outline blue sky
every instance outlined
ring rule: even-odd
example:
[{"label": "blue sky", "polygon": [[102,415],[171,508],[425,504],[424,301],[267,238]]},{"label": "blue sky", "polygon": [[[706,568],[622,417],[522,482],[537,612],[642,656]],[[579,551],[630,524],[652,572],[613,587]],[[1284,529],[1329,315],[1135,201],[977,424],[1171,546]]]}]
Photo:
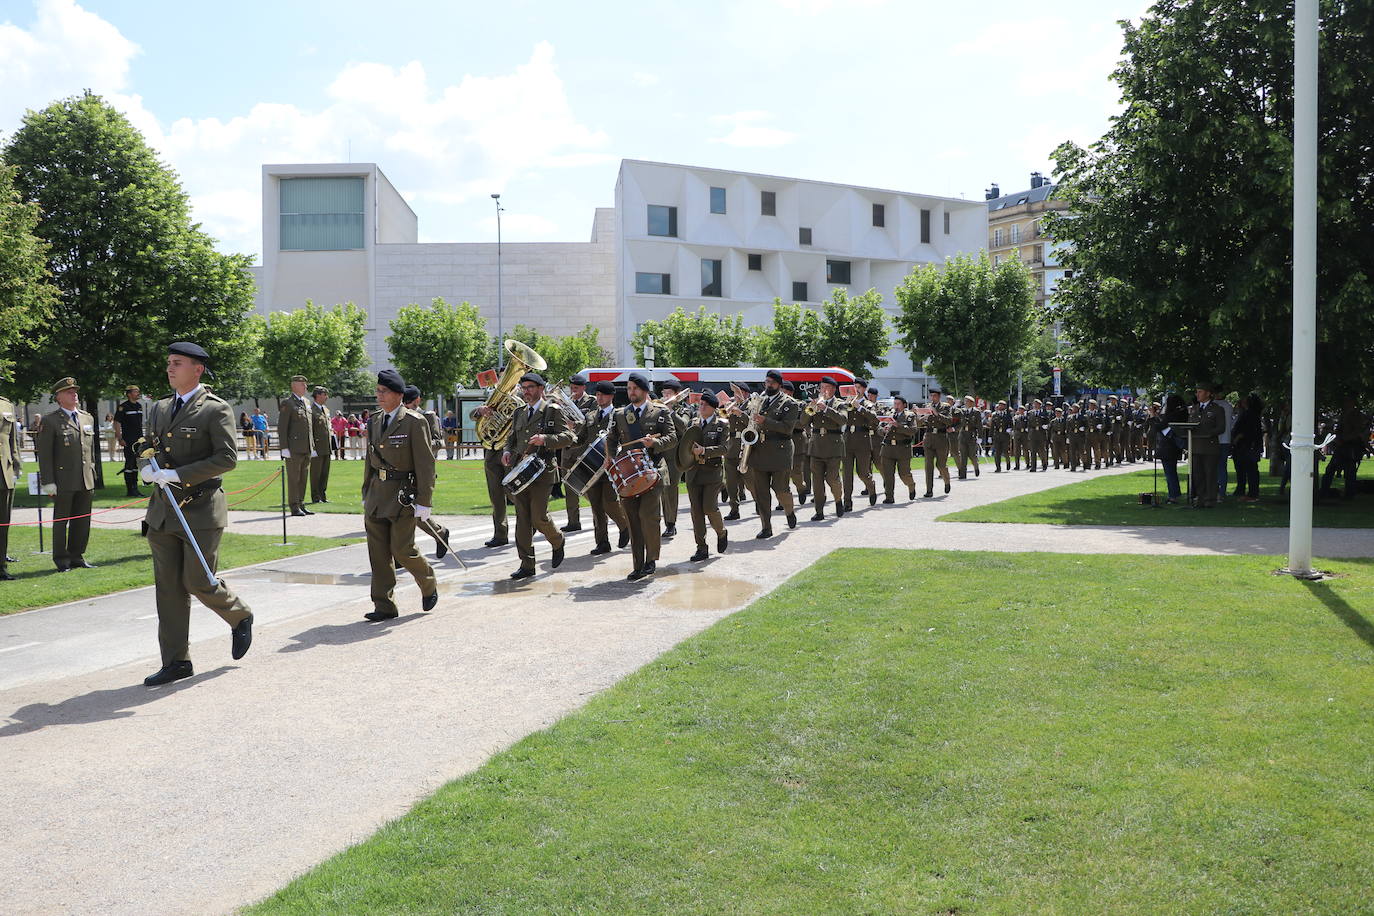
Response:
[{"label": "blue sky", "polygon": [[995,0],[958,4],[905,0],[768,0],[627,3],[471,2],[242,0],[226,5],[184,0],[0,0],[0,137],[15,131],[25,111],[89,86],[127,113],[183,179],[199,218],[226,250],[260,251],[260,166],[265,162],[376,161],[418,211],[421,241],[475,241],[494,237],[491,191],[504,194],[503,237],[513,241],[584,240],[596,206],[610,206],[620,158],[652,159],[977,199],[992,180],[1009,191],[1027,186],[1029,172],[1050,170],[1049,152],[1062,140],[1092,141],[1117,109],[1117,91],[1108,78],[1121,49],[1118,19],[1142,16],[1147,0],[1061,0],[1052,6]]}]

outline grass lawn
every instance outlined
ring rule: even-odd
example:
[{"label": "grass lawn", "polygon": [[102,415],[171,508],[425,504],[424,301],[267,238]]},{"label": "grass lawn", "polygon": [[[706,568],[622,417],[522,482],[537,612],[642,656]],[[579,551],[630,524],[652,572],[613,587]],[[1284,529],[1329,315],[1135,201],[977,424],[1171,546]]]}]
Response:
[{"label": "grass lawn", "polygon": [[1374,624],[1374,562],[1323,562],[1345,577],[1316,585],[1270,575],[1275,558],[1189,558],[844,550],[822,560],[772,594],[670,651],[543,732],[529,737],[251,909],[250,913],[661,912],[690,913],[1127,913],[1370,912],[1374,837]]},{"label": "grass lawn", "polygon": [[[1099,477],[940,516],[939,520],[969,522],[998,522],[1073,525],[1145,525],[1286,527],[1289,520],[1289,501],[1278,494],[1279,478],[1267,476],[1267,468],[1261,471],[1259,503],[1245,503],[1230,495],[1213,510],[1195,510],[1183,504],[1153,508],[1139,504],[1138,493],[1154,491],[1154,477],[1151,469]],[[1350,502],[1330,497],[1316,504],[1313,523],[1317,527],[1374,528],[1374,494],[1362,493]],[[1162,471],[1159,475],[1160,503],[1168,494]],[[1186,497],[1188,473],[1180,466],[1181,487]],[[1229,485],[1234,488],[1235,478],[1233,473]]]},{"label": "grass lawn", "polygon": [[[58,573],[51,561],[51,529],[45,525],[44,538],[45,555],[33,553],[38,549],[37,529],[31,525],[11,528],[9,550],[19,561],[8,566],[17,581],[0,583],[0,616],[31,608],[47,606],[152,584],[152,560],[145,540],[135,531],[94,528],[86,558],[99,568]],[[226,533],[222,538],[219,557],[219,569],[224,570],[356,542],[360,539],[321,538],[292,535],[290,546],[282,546],[280,537]]]}]

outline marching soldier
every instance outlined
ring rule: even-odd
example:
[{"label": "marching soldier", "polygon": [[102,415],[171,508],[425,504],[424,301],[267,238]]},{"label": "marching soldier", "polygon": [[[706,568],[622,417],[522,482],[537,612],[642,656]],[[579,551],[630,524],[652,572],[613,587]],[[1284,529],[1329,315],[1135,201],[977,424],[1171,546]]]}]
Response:
[{"label": "marching soldier", "polygon": [[810,454],[811,478],[815,486],[815,495],[813,521],[824,520],[827,484],[834,499],[836,516],[841,518],[846,512],[845,496],[840,481],[840,469],[845,453],[845,429],[848,422],[848,409],[834,397],[839,386],[832,376],[824,376],[820,382],[820,392],[811,415],[804,418],[810,433]]},{"label": "marching soldier", "polygon": [[1013,421],[1013,417],[1005,400],[999,400],[989,419],[989,424],[991,431],[991,441],[995,467],[995,473],[1001,473],[1003,463],[1007,464],[1007,470],[1011,470],[1011,459],[1009,450],[1011,445]]},{"label": "marching soldier", "polygon": [[1080,404],[1076,402],[1071,406],[1069,415],[1066,419],[1069,466],[1070,471],[1078,470],[1080,466],[1086,470],[1090,462],[1088,445],[1090,424],[1085,418]]},{"label": "marching soldier", "polygon": [[678,457],[687,489],[689,504],[697,550],[690,559],[694,562],[706,560],[709,555],[706,539],[706,525],[708,518],[717,538],[717,553],[724,553],[728,545],[728,536],[717,505],[717,495],[721,487],[723,458],[728,449],[729,426],[717,413],[718,399],[712,391],[702,393],[698,417],[689,423],[678,448]]},{"label": "marching soldier", "polygon": [[[587,391],[587,378],[580,374],[575,374],[568,379],[570,397],[582,412],[585,418],[597,409],[595,397]],[[560,530],[566,533],[580,531],[582,527],[580,523],[580,495],[575,489],[565,485],[564,490],[567,522]],[[581,452],[582,447],[579,442],[579,447],[563,449],[560,453],[559,466],[566,484],[567,474],[573,467]],[[580,435],[581,425],[574,431]],[[571,417],[570,422],[576,421]],[[605,525],[603,520],[603,534]]]},{"label": "marching soldier", "polygon": [[[253,613],[221,578],[210,583],[196,553],[197,546],[210,570],[216,573],[218,547],[229,518],[221,479],[237,465],[236,427],[230,406],[203,386],[201,377],[210,370],[208,353],[192,342],[175,342],[168,347],[167,377],[174,394],[153,404],[148,418],[145,455],[157,459],[157,471],[150,460],[142,462],[140,477],[155,487],[145,516],[148,544],[152,555],[162,668],[143,682],[154,687],[194,675],[189,652],[190,599],[192,595],[231,626],[231,657],[240,660],[251,647]],[[180,508],[184,526],[169,502],[173,498]]]},{"label": "marching soldier", "polygon": [[1016,408],[1012,418],[1012,444],[1014,463],[1013,470],[1021,470],[1021,460],[1025,459],[1030,467],[1029,450],[1029,420],[1026,414],[1026,407],[1022,405]]},{"label": "marching soldier", "polygon": [[980,477],[978,447],[982,432],[982,413],[976,408],[976,398],[972,395],[965,395],[963,408],[954,410],[959,419],[953,444],[956,449],[956,460],[959,479],[966,480],[966,464],[972,461],[972,470],[975,477]]},{"label": "marching soldier", "polygon": [[[1098,401],[1090,398],[1087,410],[1083,412],[1083,418],[1088,428],[1088,441],[1091,454],[1090,458],[1093,469],[1100,469],[1105,466],[1110,466],[1110,456],[1107,451],[1108,433],[1110,421],[1106,414],[1100,410]],[[1089,462],[1085,456],[1085,470]]]},{"label": "marching soldier", "polygon": [[864,393],[849,410],[845,443],[844,476],[845,511],[853,511],[852,501],[855,477],[863,480],[870,507],[876,503],[877,491],[872,473],[874,432],[878,424],[876,405],[878,390],[875,386],[864,391],[862,380],[855,382]]},{"label": "marching soldier", "polygon": [[513,494],[516,511],[516,544],[521,566],[509,577],[518,581],[535,575],[534,530],[540,531],[553,548],[551,567],[555,569],[563,562],[565,539],[548,515],[548,505],[553,486],[557,482],[556,451],[574,442],[574,433],[567,429],[566,414],[558,405],[544,399],[545,381],[538,373],[528,372],[520,379],[520,388],[526,407],[515,411],[509,438],[501,463],[510,469],[527,455],[536,455],[546,463],[543,471],[518,493]]},{"label": "marching soldier", "polygon": [[756,538],[763,539],[773,536],[771,524],[774,496],[783,508],[789,529],[795,528],[797,521],[791,492],[788,485],[794,462],[794,433],[800,413],[800,405],[783,391],[783,376],[777,369],[770,369],[766,374],[764,398],[756,414],[751,417],[753,428],[759,433],[759,440],[750,450],[748,465],[752,478],[756,508],[762,527]]},{"label": "marching soldier", "polygon": [[1123,463],[1124,457],[1122,453],[1121,446],[1125,423],[1121,410],[1118,397],[1110,394],[1104,409],[1106,440],[1107,466]]},{"label": "marching soldier", "polygon": [[89,541],[94,484],[93,448],[96,434],[92,415],[79,408],[78,385],[72,377],[59,380],[51,389],[58,406],[42,418],[37,441],[38,460],[43,494],[54,497],[53,558],[56,568],[63,572],[73,568],[95,568],[83,557]]},{"label": "marching soldier", "polygon": [[329,392],[325,386],[315,386],[312,392],[311,415],[311,439],[314,450],[309,464],[310,504],[327,503],[327,488],[332,452],[329,446],[331,433],[330,424],[331,413],[326,404]]},{"label": "marching soldier", "polygon": [[379,410],[368,419],[367,454],[362,491],[374,610],[363,615],[372,622],[393,619],[400,615],[394,600],[397,564],[409,571],[421,590],[423,611],[431,611],[438,602],[437,581],[432,568],[416,549],[414,538],[417,522],[431,518],[435,483],[435,456],[429,425],[422,415],[403,406],[405,382],[395,369],[385,369],[378,373],[376,391]]},{"label": "marching soldier", "polygon": [[[630,528],[624,510],[610,481],[603,472],[584,493],[592,512],[595,546],[589,555],[596,556],[611,552],[608,529],[608,519],[614,520],[619,532],[618,547],[623,548],[630,542]],[[592,407],[584,411],[584,421],[578,432],[578,440],[574,451],[579,454],[611,427],[614,410],[614,386],[612,382],[604,380],[596,383]]]},{"label": "marching soldier", "polygon": [[1049,436],[1054,469],[1059,469],[1068,465],[1068,431],[1066,422],[1065,413],[1062,406],[1054,409],[1054,415],[1050,422]]},{"label": "marching soldier", "polygon": [[18,416],[12,402],[0,396],[0,581],[12,581],[16,578],[7,571],[7,563],[14,561],[8,554],[8,542],[13,498],[17,483],[22,477],[21,441]]},{"label": "marching soldier", "polygon": [[1041,472],[1048,469],[1048,441],[1051,416],[1044,408],[1042,401],[1037,398],[1032,400],[1032,409],[1026,413],[1027,436],[1029,447],[1029,470],[1035,473],[1038,460]]},{"label": "marching soldier", "polygon": [[724,521],[740,519],[739,504],[746,499],[746,476],[739,468],[742,451],[742,442],[740,435],[750,422],[742,410],[743,404],[734,402],[729,393],[722,391],[717,394],[721,411],[725,413],[730,433],[727,452],[724,463],[724,468],[726,499],[730,507],[730,512],[724,516]]},{"label": "marching soldier", "polygon": [[125,463],[122,472],[126,486],[126,496],[135,498],[141,496],[138,486],[138,442],[143,436],[143,424],[144,414],[140,388],[136,385],[130,385],[125,388],[126,399],[117,406],[113,414],[113,429],[117,443],[124,451]]},{"label": "marching soldier", "polygon": [[[676,535],[676,521],[680,506],[680,494],[681,468],[678,463],[675,449],[662,454],[662,462],[667,472],[664,486],[660,494],[663,529],[662,539],[670,539]],[[686,419],[681,413],[678,407],[675,405],[668,408],[679,442],[686,426]],[[661,384],[661,395],[665,399],[679,395],[682,390],[682,383],[672,377]]]},{"label": "marching soldier", "polygon": [[[894,504],[895,479],[898,475],[908,488],[909,500],[915,500],[915,483],[911,473],[912,441],[916,433],[916,420],[908,409],[908,402],[903,396],[894,396],[894,412],[890,423],[879,426],[878,453],[879,467],[884,490],[884,504]],[[926,461],[930,461],[928,450]]]},{"label": "marching soldier", "polygon": [[668,409],[649,403],[650,383],[642,373],[634,372],[628,376],[627,391],[630,403],[614,413],[606,443],[606,461],[608,468],[624,449],[642,449],[657,471],[658,479],[653,486],[639,495],[621,498],[629,526],[634,568],[626,579],[636,581],[654,574],[660,548],[660,524],[662,508],[662,498],[659,491],[665,485],[666,471],[662,458],[665,453],[676,448],[677,434],[675,422]]},{"label": "marching soldier", "polygon": [[1199,508],[1214,508],[1218,497],[1218,467],[1220,456],[1220,444],[1219,437],[1226,424],[1223,410],[1213,399],[1212,383],[1200,382],[1195,389],[1196,402],[1190,409],[1189,421],[1200,424],[1193,431],[1192,438],[1190,487],[1195,506]]},{"label": "marching soldier", "polygon": [[280,451],[286,465],[288,500],[291,516],[302,516],[315,514],[304,507],[306,485],[311,459],[317,456],[317,447],[313,435],[312,406],[306,397],[307,381],[303,375],[296,375],[291,380],[292,394],[279,405],[278,432]]},{"label": "marching soldier", "polygon": [[1349,500],[1354,498],[1356,493],[1358,465],[1370,442],[1370,421],[1368,416],[1359,409],[1353,396],[1348,394],[1343,397],[1342,409],[1337,420],[1334,433],[1337,438],[1332,447],[1332,459],[1322,476],[1319,497],[1334,495],[1333,483],[1335,474],[1339,471],[1344,479],[1343,498]]},{"label": "marching soldier", "polygon": [[[435,457],[435,478],[434,485],[437,491],[437,455],[443,444],[443,433],[436,415],[431,412],[424,412],[421,408],[421,392],[415,385],[405,385],[403,392],[403,404],[407,410],[420,414],[425,421],[429,430],[429,438]],[[436,541],[435,560],[442,560],[449,551],[449,530],[436,522],[432,517],[417,520],[416,527],[430,535]]]},{"label": "marching soldier", "polygon": [[955,423],[951,405],[942,401],[942,393],[939,389],[930,388],[930,413],[924,415],[921,422],[924,427],[924,462],[926,490],[924,498],[932,498],[934,477],[937,470],[944,483],[944,493],[949,494],[951,487],[950,477],[947,463],[949,448],[949,428]]},{"label": "marching soldier", "polygon": [[[502,459],[503,451],[484,447],[483,452],[483,460],[484,474],[489,501],[492,509],[493,537],[483,544],[488,548],[497,548],[509,544],[508,528],[507,497],[502,482],[506,472]],[[494,411],[486,405],[479,405],[468,414],[474,422],[489,415]]]},{"label": "marching soldier", "polygon": [[790,472],[790,479],[797,495],[797,505],[804,505],[811,492],[809,445],[806,429],[806,418],[801,408],[801,403],[796,397],[795,384],[790,380],[784,379],[780,386],[784,396],[796,402],[798,406],[794,428],[791,434],[793,445],[793,457]]}]

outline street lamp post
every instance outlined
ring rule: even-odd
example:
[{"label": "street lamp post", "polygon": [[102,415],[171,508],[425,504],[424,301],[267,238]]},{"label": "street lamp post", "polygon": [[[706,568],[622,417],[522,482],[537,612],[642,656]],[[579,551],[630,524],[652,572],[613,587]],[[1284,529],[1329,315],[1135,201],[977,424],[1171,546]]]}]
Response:
[{"label": "street lamp post", "polygon": [[501,230],[501,214],[503,210],[500,201],[501,194],[492,192],[491,197],[494,201],[496,209],[497,230],[498,304],[498,369],[504,368],[504,343],[503,320],[502,284],[502,253]]}]

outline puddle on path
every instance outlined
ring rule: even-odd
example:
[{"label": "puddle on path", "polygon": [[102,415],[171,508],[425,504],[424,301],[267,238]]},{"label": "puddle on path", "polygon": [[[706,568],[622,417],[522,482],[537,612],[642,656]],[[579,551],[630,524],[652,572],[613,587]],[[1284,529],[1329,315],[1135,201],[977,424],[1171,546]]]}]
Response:
[{"label": "puddle on path", "polygon": [[758,584],[706,573],[690,575],[681,575],[673,577],[668,587],[656,600],[665,607],[678,610],[718,610],[744,604],[760,591]]},{"label": "puddle on path", "polygon": [[325,585],[341,585],[360,584],[366,581],[371,577],[353,574],[318,573],[272,570],[257,570],[251,578],[262,580],[292,584]]}]

